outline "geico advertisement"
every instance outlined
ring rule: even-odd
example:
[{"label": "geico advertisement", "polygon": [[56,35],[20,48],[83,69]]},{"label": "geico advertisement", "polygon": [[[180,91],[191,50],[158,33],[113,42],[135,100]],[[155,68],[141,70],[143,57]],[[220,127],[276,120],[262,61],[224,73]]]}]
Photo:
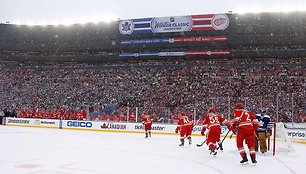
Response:
[{"label": "geico advertisement", "polygon": [[89,129],[93,129],[93,122],[89,121],[84,121],[68,120],[62,120],[62,128],[74,128]]},{"label": "geico advertisement", "polygon": [[99,122],[85,121],[67,120],[63,120],[62,124],[62,128],[71,128],[84,129],[101,130],[129,130],[129,123],[111,122]]},{"label": "geico advertisement", "polygon": [[289,128],[291,129],[286,129],[289,137],[290,139],[299,140],[306,140],[306,136],[305,133],[306,133],[305,129],[299,129]]}]

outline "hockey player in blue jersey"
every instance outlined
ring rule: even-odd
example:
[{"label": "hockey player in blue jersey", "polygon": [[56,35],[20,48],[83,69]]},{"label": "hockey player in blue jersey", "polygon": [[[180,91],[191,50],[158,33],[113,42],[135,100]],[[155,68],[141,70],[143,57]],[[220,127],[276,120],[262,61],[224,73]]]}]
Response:
[{"label": "hockey player in blue jersey", "polygon": [[260,114],[256,114],[256,118],[258,119],[258,124],[259,126],[256,132],[255,147],[255,151],[258,151],[259,147],[257,146],[260,146],[260,151],[263,153],[267,152],[267,146],[266,141],[267,137],[270,137],[272,132],[272,124],[270,116],[266,114],[266,109],[261,109],[261,113]]}]

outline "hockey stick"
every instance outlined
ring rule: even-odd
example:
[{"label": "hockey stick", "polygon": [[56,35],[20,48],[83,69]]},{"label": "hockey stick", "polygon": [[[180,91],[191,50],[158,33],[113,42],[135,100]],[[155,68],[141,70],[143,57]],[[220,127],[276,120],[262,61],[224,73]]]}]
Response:
[{"label": "hockey stick", "polygon": [[207,139],[206,138],[204,142],[200,144],[196,144],[197,147],[199,147],[203,146],[206,142]]},{"label": "hockey stick", "polygon": [[232,132],[230,136],[230,140],[231,139],[234,133]]},{"label": "hockey stick", "polygon": [[[222,145],[225,139],[230,131],[229,129],[228,131],[222,140],[220,144]],[[219,145],[217,148],[217,151],[220,147]]]}]

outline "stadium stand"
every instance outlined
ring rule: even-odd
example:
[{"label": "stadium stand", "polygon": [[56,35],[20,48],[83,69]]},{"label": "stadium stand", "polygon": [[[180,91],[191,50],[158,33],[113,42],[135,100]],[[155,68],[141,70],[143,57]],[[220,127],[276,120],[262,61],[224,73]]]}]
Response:
[{"label": "stadium stand", "polygon": [[200,122],[203,114],[208,107],[215,106],[225,117],[231,117],[233,104],[238,101],[244,102],[249,109],[256,112],[261,108],[268,108],[268,112],[279,121],[305,122],[305,85],[306,64],[305,35],[306,18],[303,12],[292,12],[294,13],[228,14],[230,23],[226,30],[199,31],[126,35],[121,35],[118,29],[119,21],[107,24],[103,23],[82,25],[77,24],[69,27],[59,26],[20,26],[8,24],[0,24],[0,60],[1,92],[0,109],[19,117],[58,118],[69,119],[82,119],[102,120],[102,114],[118,116],[124,114],[128,118],[132,112],[138,114],[146,111],[153,115],[156,122],[175,123],[176,119],[174,115],[183,111],[187,113]]}]

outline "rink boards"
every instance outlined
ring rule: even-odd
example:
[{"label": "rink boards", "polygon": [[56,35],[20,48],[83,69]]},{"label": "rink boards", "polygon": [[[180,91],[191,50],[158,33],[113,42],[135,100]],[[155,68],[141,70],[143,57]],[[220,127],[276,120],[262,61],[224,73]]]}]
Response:
[{"label": "rink boards", "polygon": [[[62,129],[83,130],[96,131],[115,132],[138,133],[144,133],[144,126],[140,123],[118,122],[103,122],[89,121],[67,120],[43,119],[18,118],[11,118],[7,117],[4,122],[6,126],[22,126],[26,127],[49,128]],[[176,134],[175,131],[177,125],[173,124],[163,124],[153,123],[152,128],[152,134]],[[202,125],[196,125],[193,129],[193,135],[201,135]],[[222,134],[224,135],[228,132],[228,128],[226,126],[222,126]]]},{"label": "rink boards", "polygon": [[[47,128],[64,129],[79,130],[98,131],[111,132],[115,132],[136,133],[144,133],[144,126],[140,123],[118,122],[104,122],[90,121],[68,120],[44,119],[19,118],[13,118],[7,117],[4,121],[5,125],[12,126],[21,126],[28,127]],[[152,128],[152,134],[161,134],[176,135],[175,130],[178,125],[172,124],[163,124],[153,123]],[[288,135],[291,139],[297,142],[301,142],[304,144],[306,141],[306,133],[305,129],[297,128],[286,128]],[[201,136],[202,125],[195,125],[193,129],[193,135],[197,136]],[[222,126],[221,136],[223,136],[228,132],[228,128],[226,126]],[[230,132],[228,136],[232,134]]]}]

